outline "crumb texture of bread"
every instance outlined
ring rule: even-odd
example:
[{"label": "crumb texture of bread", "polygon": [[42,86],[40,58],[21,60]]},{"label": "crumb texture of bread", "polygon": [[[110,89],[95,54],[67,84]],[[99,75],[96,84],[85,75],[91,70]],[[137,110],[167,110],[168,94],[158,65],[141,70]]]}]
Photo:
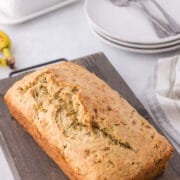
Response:
[{"label": "crumb texture of bread", "polygon": [[110,88],[107,84],[96,76],[80,66],[69,62],[65,62],[44,68],[26,76],[11,87],[5,95],[5,100],[12,114],[16,119],[33,137],[42,148],[60,167],[71,179],[96,180],[145,180],[152,179],[161,173],[165,168],[172,154],[173,148],[165,138],[161,135],[124,99],[115,91]]}]

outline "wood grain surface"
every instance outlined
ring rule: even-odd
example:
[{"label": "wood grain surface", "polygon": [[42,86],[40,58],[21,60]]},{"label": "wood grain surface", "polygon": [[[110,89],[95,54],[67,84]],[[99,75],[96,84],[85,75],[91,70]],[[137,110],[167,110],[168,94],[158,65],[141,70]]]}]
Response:
[{"label": "wood grain surface", "polygon": [[[7,90],[14,82],[23,77],[23,75],[19,75],[12,78],[8,78],[0,81],[0,142],[5,154],[11,169],[16,180],[63,180],[68,179],[64,174],[58,167],[40,148],[31,137],[23,129],[13,118],[10,114],[4,102],[3,97]],[[117,91],[132,105],[136,108],[136,110],[152,124],[163,134],[161,130],[149,115],[143,106],[130,89],[122,78],[114,68],[102,52],[96,54],[74,60],[74,62],[79,64],[83,66],[89,70],[108,83],[111,87]],[[180,180],[180,155],[175,151],[173,156],[168,167],[162,175],[157,178],[159,180]]]}]

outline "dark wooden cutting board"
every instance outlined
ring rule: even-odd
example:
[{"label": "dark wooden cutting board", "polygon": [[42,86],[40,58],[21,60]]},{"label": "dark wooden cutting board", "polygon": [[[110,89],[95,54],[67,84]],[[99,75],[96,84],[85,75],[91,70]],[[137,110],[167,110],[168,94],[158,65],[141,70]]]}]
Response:
[{"label": "dark wooden cutting board", "polygon": [[[57,166],[40,148],[31,137],[23,129],[13,118],[10,114],[4,102],[3,97],[8,88],[17,80],[23,77],[23,75],[19,75],[12,78],[8,78],[0,81],[0,135],[1,145],[3,149],[12,171],[15,179],[22,180],[64,180],[68,178],[64,174]],[[101,53],[96,54],[74,60],[74,62],[79,64],[83,66],[95,74],[108,83],[111,87],[117,91],[134,106],[139,113],[158,129],[158,131],[162,133],[161,129],[157,125],[152,119],[139,101],[130,89],[122,78],[110,63],[106,57]],[[169,180],[180,180],[180,155],[175,151],[172,159],[169,166],[166,170],[158,179]]]}]

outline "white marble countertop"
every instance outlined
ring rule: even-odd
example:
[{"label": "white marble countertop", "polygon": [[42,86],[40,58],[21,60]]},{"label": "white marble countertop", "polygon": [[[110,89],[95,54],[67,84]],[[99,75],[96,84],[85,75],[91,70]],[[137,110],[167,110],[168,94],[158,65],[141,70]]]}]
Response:
[{"label": "white marble countertop", "polygon": [[[145,106],[144,90],[150,74],[151,73],[158,58],[169,56],[176,54],[179,50],[169,53],[150,55],[145,55],[135,54],[119,50],[119,49],[111,47],[101,42],[95,37],[91,33],[86,20],[83,10],[83,1],[69,6],[29,22],[20,25],[8,26],[1,26],[0,28],[7,32],[11,37],[13,44],[13,52],[16,58],[16,67],[21,68],[26,67],[62,57],[69,59],[72,59],[83,56],[100,51],[103,51],[117,70],[127,82],[136,95]],[[1,149],[0,147],[0,179],[5,180],[12,180],[13,178]],[[8,68],[0,68],[0,79],[7,77],[10,71]]]}]

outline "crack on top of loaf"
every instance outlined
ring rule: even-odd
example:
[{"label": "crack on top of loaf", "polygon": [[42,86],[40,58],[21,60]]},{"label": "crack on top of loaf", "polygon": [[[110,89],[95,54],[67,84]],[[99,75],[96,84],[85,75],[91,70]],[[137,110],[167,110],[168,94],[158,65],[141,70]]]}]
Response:
[{"label": "crack on top of loaf", "polygon": [[109,138],[112,142],[113,144],[118,145],[122,147],[130,150],[135,152],[135,151],[132,147],[129,142],[124,142],[121,140],[114,137],[113,136],[113,135],[107,132],[109,131],[105,128],[100,128],[98,124],[96,123],[98,122],[94,122],[92,123],[92,127],[96,133],[97,129],[99,131],[105,136]]},{"label": "crack on top of loaf", "polygon": [[[113,136],[112,132],[108,131],[108,127],[101,127],[98,123],[94,121],[93,116],[90,115],[88,109],[83,103],[83,99],[80,95],[80,90],[77,85],[71,86],[65,83],[57,81],[51,72],[44,72],[39,75],[34,81],[27,84],[23,87],[18,88],[24,96],[30,89],[32,94],[35,101],[36,101],[35,106],[36,110],[45,114],[48,112],[48,108],[49,107],[45,106],[47,100],[50,105],[54,104],[56,111],[55,122],[60,129],[64,128],[63,132],[64,136],[68,137],[71,136],[71,131],[72,129],[80,131],[85,128],[88,131],[93,129],[94,134],[95,133],[101,134],[105,137],[109,139],[112,144],[117,145],[121,147],[129,150],[134,151],[133,147],[128,142],[118,139]],[[95,106],[94,108],[95,114],[99,111]],[[112,108],[110,107],[107,109],[112,110]]]},{"label": "crack on top of loaf", "polygon": [[22,80],[24,80],[24,85],[17,88],[19,89],[17,89],[18,91],[21,95],[25,95],[28,91],[30,89],[38,83],[40,82],[43,83],[47,84],[47,75],[48,75],[52,74],[48,71],[44,72],[40,74],[33,80],[29,79],[31,80],[26,82],[26,77]]}]

